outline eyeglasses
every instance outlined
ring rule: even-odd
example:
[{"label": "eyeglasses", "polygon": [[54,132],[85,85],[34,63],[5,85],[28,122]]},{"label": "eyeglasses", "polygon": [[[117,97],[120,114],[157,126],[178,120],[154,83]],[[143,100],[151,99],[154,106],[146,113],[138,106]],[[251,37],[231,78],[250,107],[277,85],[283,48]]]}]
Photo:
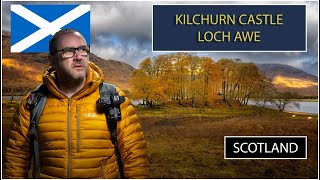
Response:
[{"label": "eyeglasses", "polygon": [[52,51],[51,54],[62,51],[62,57],[65,58],[70,58],[74,57],[74,56],[77,50],[80,56],[87,56],[89,54],[90,50],[90,46],[84,45],[85,46],[81,46],[77,48],[74,48],[70,47],[64,48],[60,50]]}]

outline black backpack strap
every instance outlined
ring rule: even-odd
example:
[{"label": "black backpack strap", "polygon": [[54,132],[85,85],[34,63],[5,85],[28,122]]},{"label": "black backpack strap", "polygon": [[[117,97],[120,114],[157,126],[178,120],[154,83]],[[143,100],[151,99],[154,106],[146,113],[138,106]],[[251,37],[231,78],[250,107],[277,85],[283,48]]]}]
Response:
[{"label": "black backpack strap", "polygon": [[30,93],[27,99],[27,107],[30,111],[30,126],[29,133],[31,146],[30,144],[30,154],[33,155],[34,159],[33,170],[33,178],[39,179],[40,177],[40,165],[39,148],[39,144],[37,132],[37,128],[41,114],[45,105],[47,98],[48,90],[44,84],[38,86],[35,90]]},{"label": "black backpack strap", "polygon": [[115,86],[111,84],[103,82],[100,86],[100,96],[99,103],[103,108],[105,114],[107,118],[107,124],[111,134],[111,140],[114,145],[115,149],[115,153],[117,160],[119,170],[120,178],[125,178],[123,168],[123,164],[118,146],[117,139],[117,122],[122,120],[121,119],[121,115],[120,104],[124,102],[125,100],[124,96],[119,96],[118,92],[116,90]]}]

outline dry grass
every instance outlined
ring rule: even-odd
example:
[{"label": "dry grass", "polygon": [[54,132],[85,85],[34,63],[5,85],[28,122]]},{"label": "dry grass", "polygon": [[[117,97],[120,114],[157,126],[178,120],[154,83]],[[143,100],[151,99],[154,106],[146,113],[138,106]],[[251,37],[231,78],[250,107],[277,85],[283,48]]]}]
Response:
[{"label": "dry grass", "polygon": [[[219,110],[207,109],[202,110],[189,108],[184,109],[180,108],[162,108],[155,110],[153,114],[151,110],[139,109],[138,113],[144,128],[147,142],[150,165],[150,174],[151,178],[317,178],[317,140],[317,129],[318,125],[317,116],[311,120],[307,120],[307,116],[303,115],[298,115],[293,119],[289,113],[281,113],[271,110],[266,110],[262,117],[253,117],[254,109],[246,107],[232,109],[226,108],[220,108]],[[237,135],[266,136],[271,135],[275,136],[279,135],[284,136],[308,136],[308,160],[224,160],[223,140],[226,135]]]},{"label": "dry grass", "polygon": [[[318,116],[314,116],[311,120],[307,120],[307,115],[298,115],[294,118],[288,113],[279,113],[273,110],[264,110],[262,117],[254,117],[255,109],[250,107],[216,107],[215,109],[173,108],[159,108],[153,109],[136,108],[144,129],[148,150],[150,178],[317,178],[318,140]],[[266,136],[270,135],[295,136],[308,136],[308,159],[304,160],[224,160],[223,140],[226,135],[252,135],[257,136],[261,135]],[[17,104],[13,104],[3,103],[3,117],[2,121],[3,129],[3,149],[6,145],[6,141],[8,129]]]}]

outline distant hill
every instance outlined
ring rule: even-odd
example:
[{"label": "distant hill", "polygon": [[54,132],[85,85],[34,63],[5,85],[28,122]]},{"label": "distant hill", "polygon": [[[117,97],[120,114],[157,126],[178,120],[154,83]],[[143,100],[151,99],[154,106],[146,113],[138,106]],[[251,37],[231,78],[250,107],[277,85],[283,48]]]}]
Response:
[{"label": "distant hill", "polygon": [[256,64],[259,69],[267,78],[271,79],[275,87],[281,91],[288,91],[297,92],[300,94],[307,96],[317,96],[318,94],[318,77],[315,76],[307,73],[297,68],[288,65],[280,64]]},{"label": "distant hill", "polygon": [[[36,87],[42,80],[42,74],[49,66],[48,58],[46,53],[10,53],[10,33],[3,32],[2,37],[2,68],[3,72],[2,76],[3,84],[3,92],[10,92],[12,88],[17,89],[21,92],[27,91]],[[125,63],[119,61],[113,60],[106,60],[99,57],[92,53],[90,55],[90,60],[101,68],[105,75],[105,79],[107,82],[115,84],[122,89],[129,89],[129,80],[135,68]]]}]

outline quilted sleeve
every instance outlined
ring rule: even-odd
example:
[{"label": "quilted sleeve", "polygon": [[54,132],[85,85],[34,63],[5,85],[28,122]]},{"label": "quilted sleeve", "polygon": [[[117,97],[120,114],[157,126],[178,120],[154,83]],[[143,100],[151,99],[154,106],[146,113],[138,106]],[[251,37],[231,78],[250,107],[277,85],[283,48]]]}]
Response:
[{"label": "quilted sleeve", "polygon": [[30,160],[29,151],[29,142],[28,137],[30,120],[29,122],[29,112],[26,108],[26,98],[24,98],[21,104],[15,113],[13,121],[11,125],[11,128],[9,132],[8,139],[4,161],[3,178],[13,178],[15,179],[20,178],[28,178],[28,173]]},{"label": "quilted sleeve", "polygon": [[[133,106],[128,98],[126,98],[125,102],[121,104],[122,119],[118,125],[117,133],[118,133],[117,138],[121,155],[122,160],[124,165],[124,172],[126,178],[148,178],[148,164],[146,148],[146,144],[143,133],[142,128],[137,115]],[[124,93],[120,92],[119,95],[124,95]]]}]

